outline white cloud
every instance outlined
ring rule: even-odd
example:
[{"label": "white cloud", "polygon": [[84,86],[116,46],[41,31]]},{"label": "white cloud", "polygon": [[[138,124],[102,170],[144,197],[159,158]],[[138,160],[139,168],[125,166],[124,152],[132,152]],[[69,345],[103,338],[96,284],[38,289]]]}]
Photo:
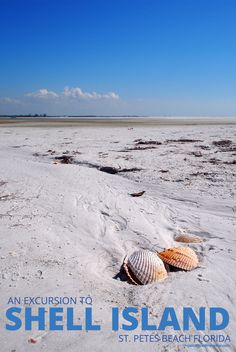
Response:
[{"label": "white cloud", "polygon": [[58,98],[59,96],[58,94],[52,91],[47,90],[49,89],[42,88],[44,89],[39,89],[38,91],[30,93],[25,94],[25,96],[30,97],[43,99],[52,98]]},{"label": "white cloud", "polygon": [[66,98],[74,99],[91,100],[95,100],[108,99],[115,100],[119,99],[119,95],[113,92],[104,93],[90,92],[83,92],[81,88],[80,87],[76,87],[68,88],[70,87],[65,87],[62,93],[57,93],[44,88],[39,90],[38,91],[25,94],[28,97],[48,99],[55,98],[65,99]]},{"label": "white cloud", "polygon": [[63,92],[62,94],[67,97],[77,98],[84,99],[91,99],[95,100],[100,99],[119,99],[119,95],[113,92],[104,93],[90,92],[83,92],[81,88],[77,87],[73,88],[65,87]]},{"label": "white cloud", "polygon": [[18,100],[13,98],[7,97],[3,97],[1,98],[0,96],[0,104],[5,105],[18,104],[22,103]]}]

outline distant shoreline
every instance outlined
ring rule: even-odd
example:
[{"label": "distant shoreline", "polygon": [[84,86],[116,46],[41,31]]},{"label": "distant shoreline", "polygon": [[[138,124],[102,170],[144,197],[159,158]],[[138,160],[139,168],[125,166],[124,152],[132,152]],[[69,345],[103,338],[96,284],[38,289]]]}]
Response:
[{"label": "distant shoreline", "polygon": [[112,126],[116,127],[129,126],[148,126],[155,125],[153,126],[162,125],[223,125],[236,124],[236,118],[231,117],[219,118],[211,117],[213,118],[200,118],[191,117],[187,118],[183,117],[86,117],[25,117],[0,117],[0,126],[16,126],[33,127],[46,126],[50,127],[59,126],[98,126]]}]

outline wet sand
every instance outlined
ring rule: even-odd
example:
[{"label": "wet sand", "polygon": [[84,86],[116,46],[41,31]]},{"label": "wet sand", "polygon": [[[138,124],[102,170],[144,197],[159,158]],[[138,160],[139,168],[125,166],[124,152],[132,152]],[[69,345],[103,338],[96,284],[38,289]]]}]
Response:
[{"label": "wet sand", "polygon": [[119,118],[121,117],[116,117],[102,118],[104,117],[90,118],[86,117],[72,118],[68,117],[68,118],[49,117],[43,118],[40,117],[36,118],[22,117],[20,118],[0,118],[0,125],[3,126],[11,126],[9,125],[28,127],[46,127],[44,126],[53,127],[59,126],[63,127],[72,126],[103,127],[107,126],[110,127],[114,126],[120,127],[124,126],[124,127],[132,125],[133,126],[163,126],[168,125],[172,126],[185,125],[229,125],[236,124],[236,118],[232,117],[228,118],[216,117],[218,118],[204,118],[198,117],[196,118],[192,117],[188,118],[184,117],[171,117],[173,118],[165,117],[137,117],[133,118],[127,117]]}]

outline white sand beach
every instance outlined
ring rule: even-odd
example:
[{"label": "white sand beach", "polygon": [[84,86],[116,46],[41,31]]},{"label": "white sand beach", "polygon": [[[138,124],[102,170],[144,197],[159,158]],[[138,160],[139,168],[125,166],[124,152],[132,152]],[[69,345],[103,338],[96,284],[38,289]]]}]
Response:
[{"label": "white sand beach", "polygon": [[[4,126],[0,128],[0,263],[1,278],[0,291],[1,328],[0,341],[1,351],[23,352],[32,351],[62,352],[113,351],[236,351],[236,330],[236,281],[235,276],[236,264],[236,196],[236,130],[235,125],[155,126],[129,126],[119,126],[27,127]],[[224,332],[231,337],[230,347],[219,346],[191,348],[182,343],[156,343],[136,342],[122,343],[118,341],[118,335],[124,333],[111,331],[111,308],[116,306],[122,308],[130,305],[139,308],[149,306],[151,321],[156,320],[166,306],[173,306],[180,318],[183,306],[200,307],[224,307],[230,313],[230,324]],[[92,296],[94,321],[102,326],[101,332],[71,331],[37,331],[34,325],[33,331],[19,330],[14,332],[5,330],[6,318],[3,313],[8,307],[8,297],[56,297],[83,297]],[[193,234],[202,237],[202,243],[189,244],[197,253],[201,266],[190,272],[178,271],[169,273],[168,278],[160,282],[143,286],[135,286],[114,278],[119,272],[125,255],[142,248],[160,251],[167,247],[175,247],[181,245],[173,239],[180,234]],[[78,303],[76,323],[83,322],[84,305]],[[99,169],[106,166],[116,168],[117,174],[104,173]],[[69,157],[71,163],[63,164],[55,157]],[[146,191],[141,197],[131,197],[129,193]],[[139,327],[135,332],[129,332],[130,337],[142,331]],[[170,334],[181,334],[167,329]],[[30,337],[34,339],[35,344],[29,342]],[[135,167],[138,171],[126,171]]]}]

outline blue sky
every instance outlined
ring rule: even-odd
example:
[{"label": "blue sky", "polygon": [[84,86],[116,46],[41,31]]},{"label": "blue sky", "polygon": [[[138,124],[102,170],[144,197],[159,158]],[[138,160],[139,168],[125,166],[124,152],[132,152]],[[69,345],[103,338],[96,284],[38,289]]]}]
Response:
[{"label": "blue sky", "polygon": [[161,115],[236,115],[236,0],[68,0],[0,0],[0,114],[9,113],[87,114],[128,114]]}]

